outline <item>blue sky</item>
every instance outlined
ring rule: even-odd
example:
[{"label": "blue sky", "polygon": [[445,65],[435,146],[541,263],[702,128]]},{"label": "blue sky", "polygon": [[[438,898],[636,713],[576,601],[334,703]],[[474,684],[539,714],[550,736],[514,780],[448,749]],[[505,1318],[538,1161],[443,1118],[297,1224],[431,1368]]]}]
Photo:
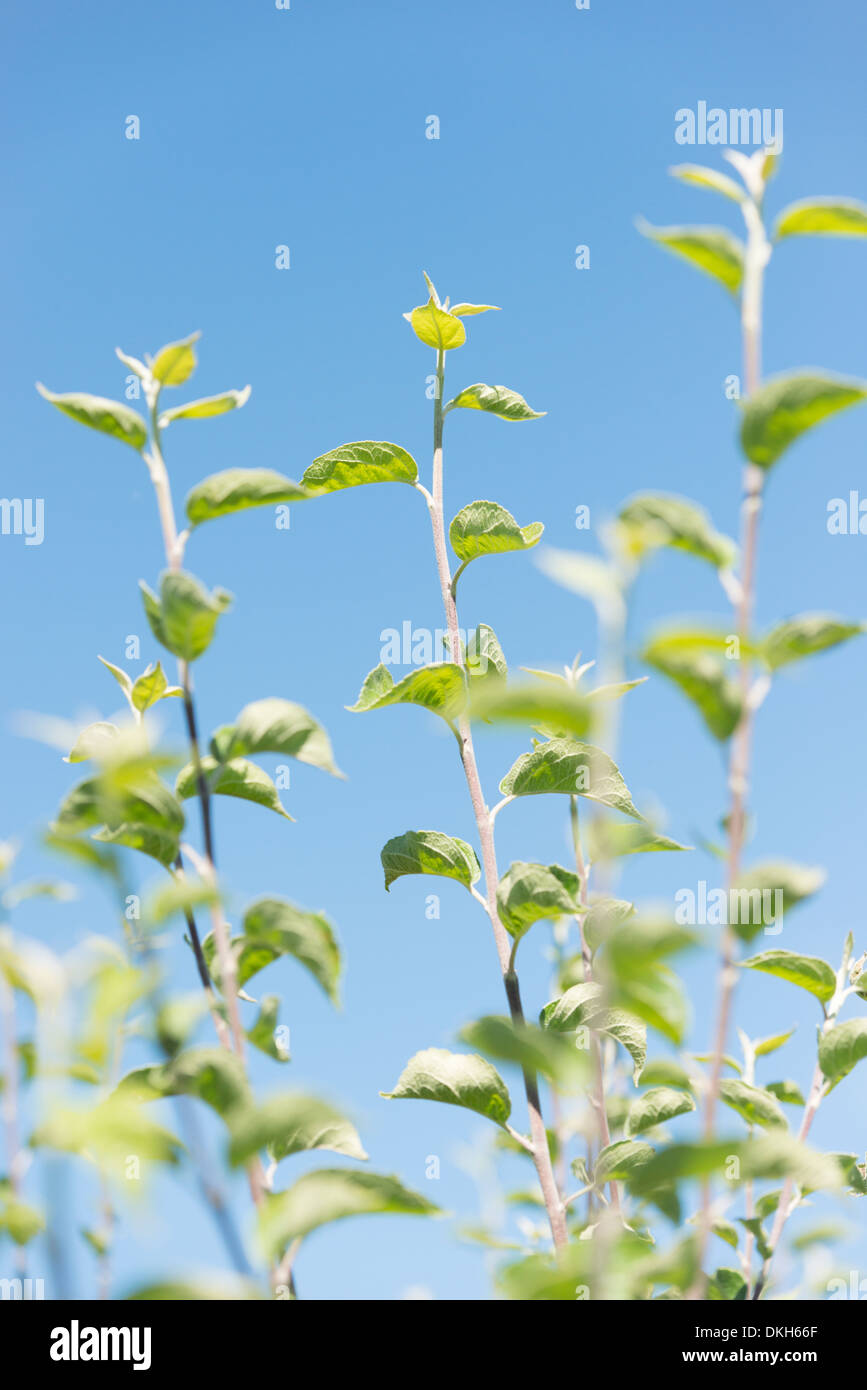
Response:
[{"label": "blue sky", "polygon": [[[633,227],[637,213],[657,223],[731,221],[727,205],[665,176],[684,155],[720,165],[719,149],[686,150],[674,143],[675,111],[698,104],[784,109],[785,153],[769,209],[810,194],[864,196],[863,10],[853,2],[687,9],[639,4],[444,0],[437,6],[297,0],[284,12],[266,1],[67,5],[6,7],[5,294],[9,324],[0,379],[5,439],[4,496],[45,498],[45,543],[0,537],[4,595],[1,746],[6,788],[0,834],[21,839],[24,874],[48,871],[37,838],[71,780],[57,753],[15,735],[12,715],[23,709],[77,718],[117,711],[116,690],[95,655],[122,662],[125,636],[140,633],[144,663],[157,655],[138,604],[137,581],[160,572],[161,542],[147,477],[135,454],[48,411],[32,384],[119,396],[125,379],[113,347],[138,355],[199,328],[203,335],[193,395],[253,383],[248,406],[224,420],[176,426],[166,444],[177,504],[202,476],[228,466],[266,465],[298,478],[313,457],[349,439],[392,439],[429,467],[431,359],[400,316],[423,298],[422,268],[446,295],[502,305],[503,313],[471,321],[468,345],[448,361],[451,385],[500,381],[522,392],[546,419],[517,427],[468,413],[448,420],[446,502],[449,516],[475,497],[494,497],[523,521],[543,520],[549,544],[596,550],[598,528],[631,491],[650,488],[695,496],[727,532],[736,528],[739,464],[724,377],[740,369],[737,319],[722,289],[643,242]],[[286,799],[297,825],[231,800],[217,806],[217,854],[237,905],[266,890],[326,911],[338,925],[348,959],[344,1012],[335,1018],[308,978],[288,964],[273,972],[292,1031],[293,1063],[280,1077],[341,1101],[357,1119],[374,1162],[471,1220],[476,1190],[455,1156],[483,1127],[461,1111],[380,1101],[414,1050],[451,1043],[464,1021],[503,1008],[494,952],[481,911],[456,885],[442,884],[440,922],[424,919],[425,880],[403,880],[384,896],[378,849],[394,833],[427,826],[471,839],[471,810],[448,735],[417,709],[347,714],[388,626],[442,626],[426,509],[409,488],[365,488],[294,509],[288,533],[265,511],[214,523],[190,544],[188,568],[237,596],[195,678],[203,727],[228,722],[248,700],[275,693],[303,702],[330,730],[346,784],[299,766]],[[752,858],[781,855],[828,868],[828,887],[787,926],[787,944],[836,959],[849,927],[865,949],[860,866],[865,760],[861,703],[867,648],[857,643],[781,677],[757,723]],[[864,538],[826,533],[826,503],[862,485],[866,415],[855,410],[825,425],[786,458],[770,482],[759,569],[758,625],[810,608],[864,616]],[[419,1285],[441,1298],[487,1298],[483,1257],[456,1242],[449,1224],[385,1218],[341,1224],[312,1238],[298,1271],[310,1296],[394,1298]],[[765,370],[811,365],[864,375],[865,247],[806,238],[781,246],[769,270]],[[682,840],[713,833],[725,796],[720,756],[676,691],[652,680],[629,701],[619,760],[638,805],[667,807],[669,831]],[[511,665],[555,666],[596,648],[592,611],[520,556],[473,566],[462,582],[463,621],[494,625]],[[174,1181],[159,1185],[157,1208],[121,1234],[116,1283],[217,1262],[221,1255],[191,1193]],[[653,563],[637,593],[629,642],[666,614],[725,612],[713,575],[683,556],[665,555]],[[756,1034],[802,1022],[786,1070],[808,1083],[813,1019],[783,983],[743,984],[738,1017]],[[500,860],[564,857],[563,805],[514,806],[499,820]],[[76,905],[21,907],[15,927],[62,947],[109,925],[101,898],[85,883]],[[700,854],[629,864],[625,891],[662,900],[713,872]],[[857,1075],[823,1107],[813,1133],[819,1145],[863,1151],[867,1143]],[[479,739],[488,795],[525,744],[519,732]],[[687,968],[699,1049],[709,1040],[708,957]],[[547,999],[546,964],[524,947],[528,1013]],[[85,1223],[84,1185],[75,1180],[69,1222]],[[591,534],[574,530],[576,505],[591,507]],[[441,1181],[424,1185],[428,1155],[441,1156]],[[190,985],[193,965],[181,945],[171,958]],[[275,247],[290,246],[291,270],[275,269]],[[590,269],[575,270],[577,244],[590,246]],[[128,115],[140,117],[141,139],[123,138]],[[429,115],[440,117],[440,140],[424,138]]]}]

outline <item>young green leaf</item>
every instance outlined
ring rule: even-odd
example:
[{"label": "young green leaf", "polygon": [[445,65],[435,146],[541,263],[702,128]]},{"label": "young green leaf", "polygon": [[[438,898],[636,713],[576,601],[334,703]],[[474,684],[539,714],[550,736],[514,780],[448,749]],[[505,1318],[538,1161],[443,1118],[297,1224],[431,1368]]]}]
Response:
[{"label": "young green leaf", "polygon": [[583,738],[591,731],[596,713],[592,700],[565,686],[559,688],[547,681],[523,682],[510,685],[492,681],[470,681],[470,718],[494,724],[518,724],[533,727],[546,738]]},{"label": "young green leaf", "polygon": [[832,998],[836,988],[836,977],[833,968],[821,958],[803,955],[783,949],[771,949],[740,962],[743,967],[767,973],[797,985],[811,993],[824,1004]]},{"label": "young green leaf", "polygon": [[449,311],[450,313],[461,317],[474,316],[490,311],[499,311],[501,306],[487,305],[488,304],[478,305],[466,302],[462,302],[455,305],[451,305]]},{"label": "young green leaf", "polygon": [[738,686],[728,677],[719,661],[706,652],[682,653],[673,652],[666,644],[657,645],[652,642],[643,651],[643,659],[650,665],[677,685],[696,706],[707,728],[715,738],[725,742],[731,736],[740,721],[742,710],[742,697]]},{"label": "young green leaf", "polygon": [[655,1058],[647,1062],[640,1076],[640,1084],[645,1085],[691,1091],[693,1087],[689,1075],[681,1064],[669,1058]]},{"label": "young green leaf", "polygon": [[809,613],[799,615],[779,624],[769,632],[762,643],[761,655],[771,669],[775,670],[791,662],[832,648],[866,631],[862,622],[848,622],[830,614]]},{"label": "young green leaf", "polygon": [[598,1188],[611,1181],[629,1181],[654,1155],[654,1149],[648,1144],[627,1139],[607,1145],[600,1153],[594,1171],[594,1183]]},{"label": "young green leaf", "polygon": [[784,1033],[772,1035],[760,1040],[756,1040],[753,1044],[753,1050],[756,1057],[768,1055],[780,1049],[794,1034],[794,1028]]},{"label": "young green leaf", "polygon": [[452,350],[460,347],[466,342],[466,331],[461,319],[441,308],[433,295],[426,304],[415,308],[402,316],[411,324],[416,335],[423,343],[438,350]]},{"label": "young green leaf", "polygon": [[126,1074],[117,1085],[112,1095],[122,1102],[145,1102],[179,1095],[196,1096],[224,1118],[248,1104],[249,1090],[243,1066],[236,1055],[218,1047],[197,1047],[184,1052],[167,1064],[140,1067]]},{"label": "young green leaf", "polygon": [[158,423],[160,429],[165,429],[171,423],[177,420],[210,418],[243,407],[249,398],[252,389],[249,385],[241,390],[231,389],[210,397],[198,399],[168,410],[160,415]]},{"label": "young green leaf", "polygon": [[327,733],[303,706],[278,697],[270,697],[245,705],[232,726],[224,726],[216,731],[211,742],[211,752],[220,762],[241,756],[275,753],[291,757],[341,778],[344,776],[334,763],[332,748]]},{"label": "young green leaf", "polygon": [[633,1061],[633,1080],[637,1086],[646,1061],[646,1027],[642,1022],[619,1009],[605,1007],[602,986],[596,982],[583,982],[571,987],[558,999],[547,1004],[541,1012],[540,1021],[544,1028],[559,1032],[572,1032],[581,1027],[588,1027],[596,1032],[604,1033],[616,1039],[630,1055]]},{"label": "young green leaf", "polygon": [[55,405],[60,411],[77,421],[126,443],[139,452],[147,442],[147,430],[143,420],[139,414],[124,404],[104,398],[83,393],[55,394],[38,382],[37,389],[44,399]]},{"label": "young green leaf", "polygon": [[266,1147],[273,1162],[295,1153],[323,1149],[361,1160],[368,1158],[355,1127],[333,1107],[312,1096],[293,1093],[284,1093],[272,1096],[233,1115],[230,1122],[229,1164],[234,1167],[243,1165]]},{"label": "young green leaf", "polygon": [[744,191],[734,180],[712,168],[691,164],[683,164],[669,167],[669,173],[684,182],[719,193],[739,204],[744,201]]},{"label": "young green leaf", "polygon": [[200,332],[195,332],[188,337],[171,343],[159,350],[150,365],[153,377],[164,386],[174,387],[184,384],[194,372],[197,362],[194,345],[201,336]]},{"label": "young green leaf", "polygon": [[114,828],[104,828],[94,834],[93,839],[107,845],[133,849],[155,859],[165,867],[170,868],[176,861],[180,847],[180,837],[178,832],[145,824],[125,822]]},{"label": "young green leaf", "polygon": [[315,459],[302,475],[301,484],[312,495],[320,495],[356,486],[391,481],[413,485],[418,479],[417,464],[411,455],[399,446],[385,442],[362,441],[343,445],[332,451]]},{"label": "young green leaf", "polygon": [[333,928],[324,914],[305,911],[282,899],[267,897],[255,901],[246,911],[243,919],[244,945],[239,966],[239,983],[243,984],[255,971],[245,974],[245,952],[250,952],[247,961],[252,965],[261,954],[265,957],[254,970],[283,955],[291,955],[307,968],[333,1002],[338,1003],[341,956]]},{"label": "young green leaf", "polygon": [[140,584],[146,615],[154,635],[158,641],[182,660],[192,662],[202,655],[210,645],[219,617],[231,604],[231,595],[219,588],[209,593],[195,577],[185,571],[169,571],[162,574],[159,599],[142,580]]},{"label": "young green leaf", "polygon": [[744,245],[724,228],[703,226],[675,227],[653,227],[641,218],[637,225],[641,234],[667,248],[719,281],[730,293],[737,295],[742,283],[744,270]]},{"label": "young green leaf", "polygon": [[[256,764],[244,758],[236,758],[224,763],[218,763],[212,756],[205,756],[200,759],[209,793],[232,796],[255,803],[273,811],[290,821],[294,818],[286,811],[281,802],[278,790],[270,776]],[[191,762],[179,773],[175,787],[176,795],[182,800],[196,796],[198,792],[198,780],[195,766]]]},{"label": "young green leaf", "polygon": [[812,235],[867,236],[867,205],[853,200],[833,198],[817,198],[798,201],[787,206],[778,217],[774,229],[775,240],[792,235]]},{"label": "young green leaf", "polygon": [[144,673],[135,680],[130,691],[131,704],[136,710],[142,713],[163,698],[180,697],[184,694],[181,687],[169,685],[159,661],[149,664]]},{"label": "young green leaf", "polygon": [[265,1254],[276,1259],[288,1245],[327,1223],[355,1215],[389,1213],[416,1215],[435,1215],[440,1209],[422,1196],[404,1187],[397,1178],[345,1168],[308,1172],[288,1189],[267,1199],[259,1214],[259,1238]]},{"label": "young green leaf", "polygon": [[578,877],[556,865],[545,867],[540,863],[519,862],[512,863],[509,869],[501,878],[498,887],[497,900],[500,919],[513,937],[521,937],[537,920],[575,914],[580,910],[577,896],[579,888]]},{"label": "young green leaf", "polygon": [[775,1097],[766,1090],[736,1079],[725,1079],[720,1082],[719,1094],[722,1101],[736,1111],[751,1125],[758,1124],[764,1128],[787,1127],[785,1117]]},{"label": "young green leaf", "polygon": [[800,1106],[804,1106],[805,1102],[802,1092],[795,1082],[789,1079],[776,1082],[767,1083],[765,1089],[782,1103]]},{"label": "young green leaf", "polygon": [[528,549],[537,544],[544,529],[543,524],[537,521],[521,528],[509,512],[497,504],[489,501],[477,501],[467,505],[452,520],[449,530],[449,539],[455,553],[464,564],[481,556]]},{"label": "young green leaf", "polygon": [[848,1020],[832,1028],[820,1038],[818,1060],[824,1075],[831,1081],[837,1081],[850,1072],[858,1062],[867,1055],[867,1018],[861,1017]]},{"label": "young green leaf", "polygon": [[625,900],[603,899],[592,904],[583,919],[582,928],[584,939],[591,950],[595,951],[635,913],[634,904]]},{"label": "young green leaf", "polygon": [[279,1031],[279,1015],[280,1001],[278,996],[268,995],[261,998],[259,1014],[253,1026],[245,1032],[245,1036],[252,1045],[278,1062],[285,1063],[291,1060],[287,1045],[282,1034],[288,1030]]},{"label": "young green leaf", "polygon": [[479,878],[481,871],[477,857],[472,847],[462,840],[433,831],[409,831],[388,841],[381,851],[381,860],[385,875],[386,892],[395,880],[404,875],[429,874],[453,878],[469,889]]},{"label": "young green leaf", "polygon": [[[820,868],[799,865],[786,861],[767,861],[754,866],[741,874],[734,889],[740,895],[747,893],[753,896],[757,891],[763,894],[781,892],[784,912],[788,913],[799,903],[813,895],[821,889],[826,879],[825,871]],[[751,939],[758,931],[749,931],[745,914],[740,912],[742,923],[736,928],[742,939]],[[756,920],[757,913],[753,912],[750,919]]]},{"label": "young green leaf", "polygon": [[97,721],[82,730],[64,761],[73,764],[98,758],[107,751],[110,744],[117,739],[119,731],[116,725],[103,721]]},{"label": "young green leaf", "polygon": [[477,683],[474,688],[478,689],[478,682],[485,682],[487,688],[492,689],[498,694],[504,691],[508,673],[507,663],[497,636],[489,625],[480,623],[470,636],[463,655],[468,681]]},{"label": "young green leaf", "polygon": [[381,664],[367,675],[355,705],[346,707],[352,712],[363,712],[401,703],[417,704],[447,720],[457,717],[464,705],[466,698],[466,683],[462,668],[455,663],[443,662],[418,668],[396,683],[387,667]]},{"label": "young green leaf", "polygon": [[425,1099],[461,1106],[493,1120],[497,1125],[505,1125],[511,1112],[511,1102],[507,1087],[495,1069],[480,1055],[455,1053],[439,1048],[429,1048],[414,1055],[406,1065],[391,1093],[380,1093],[387,1099]]},{"label": "young green leaf", "polygon": [[658,1086],[650,1089],[630,1104],[624,1131],[628,1139],[695,1109],[695,1103],[689,1091],[684,1089],[675,1089],[665,1086]]},{"label": "young green leaf", "polygon": [[707,513],[695,503],[681,497],[662,494],[639,494],[628,501],[619,513],[619,519],[642,549],[648,550],[666,546],[682,550],[707,561],[718,568],[730,568],[736,559],[737,548],[731,539],[715,531]]},{"label": "young green leaf", "polygon": [[741,431],[741,446],[750,461],[764,468],[770,468],[792,443],[808,430],[829,416],[844,408],[867,398],[867,383],[818,372],[796,372],[775,377],[765,383],[747,399],[744,406]]},{"label": "young green leaf", "polygon": [[210,520],[254,507],[299,501],[311,496],[308,490],[279,473],[268,469],[230,468],[206,478],[191,491],[186,500],[186,515],[192,527]]},{"label": "young green leaf", "polygon": [[519,393],[500,385],[491,386],[481,383],[476,383],[464,389],[444,407],[444,414],[455,408],[463,408],[481,410],[495,415],[510,422],[517,422],[541,418],[548,412],[535,412]]},{"label": "young green leaf", "polygon": [[529,1072],[536,1072],[565,1087],[586,1079],[588,1068],[587,1058],[564,1039],[533,1025],[516,1026],[509,1017],[502,1016],[487,1016],[465,1026],[460,1032],[461,1041],[498,1061],[514,1064]]},{"label": "young green leaf", "polygon": [[532,752],[521,755],[499,784],[503,795],[519,796],[547,793],[577,794],[620,811],[638,820],[642,819],[632,802],[628,789],[617,767],[603,750],[571,739],[559,738],[542,744]]},{"label": "young green leaf", "polygon": [[620,857],[635,853],[681,851],[690,851],[692,847],[655,832],[651,826],[605,821],[596,821],[591,826],[589,839],[591,856],[594,861]]}]

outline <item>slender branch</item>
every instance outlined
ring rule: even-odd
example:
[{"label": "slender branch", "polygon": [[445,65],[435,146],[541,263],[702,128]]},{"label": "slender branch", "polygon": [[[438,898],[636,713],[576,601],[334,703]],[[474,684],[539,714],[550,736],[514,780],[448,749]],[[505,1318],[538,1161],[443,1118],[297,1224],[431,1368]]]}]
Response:
[{"label": "slender branch", "polygon": [[[596,1114],[600,1150],[610,1145],[611,1139],[606,1106],[604,1066],[601,1043],[598,1034],[591,1029],[593,1041],[593,1053],[596,1089],[596,1096],[593,1104]],[[579,901],[582,907],[588,907],[589,870],[584,859],[581,838],[577,795],[571,795],[570,800],[570,820],[576,868],[580,884]],[[585,936],[581,916],[578,920],[581,941],[585,980],[591,982],[593,978],[591,950]],[[616,1210],[620,1211],[619,1183],[611,1181],[610,1185],[612,1204]]]},{"label": "slender branch", "polygon": [[[741,305],[742,354],[746,395],[751,397],[760,387],[763,277],[771,249],[767,240],[758,201],[748,197],[743,205],[747,237]],[[726,880],[729,897],[739,878],[745,835],[752,741],[753,711],[750,699],[750,664],[742,649],[740,672],[742,713],[732,738],[729,767],[728,851]],[[740,588],[733,591],[737,631],[743,648],[749,639],[755,595],[758,540],[764,481],[764,471],[748,461],[743,470],[743,497],[741,509],[742,565]],[[721,939],[717,1013],[711,1067],[703,1114],[703,1136],[707,1141],[714,1135],[723,1064],[723,1057],[730,1025],[737,976],[737,940],[730,924],[726,923]],[[711,1223],[711,1186],[708,1180],[703,1185],[699,1229],[699,1270],[707,1249]],[[700,1296],[701,1273],[690,1295]]]},{"label": "slender branch", "polygon": [[[518,978],[513,968],[508,934],[500,919],[497,904],[498,875],[493,823],[484,798],[477,766],[470,722],[465,712],[458,721],[457,730],[460,754],[473,809],[482,855],[485,883],[486,909],[492,928],[512,1022],[518,1028],[525,1022]],[[434,407],[433,472],[430,511],[437,568],[448,629],[451,660],[463,665],[458,619],[447,548],[443,504],[443,388],[446,352],[439,350],[437,354],[437,383]],[[523,1068],[523,1077],[530,1122],[533,1160],[539,1180],[555,1246],[564,1246],[567,1240],[566,1218],[552,1165],[545,1124],[542,1117],[537,1076],[533,1069]]]}]

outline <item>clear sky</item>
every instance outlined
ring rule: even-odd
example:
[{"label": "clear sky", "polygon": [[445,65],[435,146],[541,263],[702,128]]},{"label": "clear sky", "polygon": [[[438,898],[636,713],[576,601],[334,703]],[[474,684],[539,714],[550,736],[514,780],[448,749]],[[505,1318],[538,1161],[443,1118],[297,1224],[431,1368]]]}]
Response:
[{"label": "clear sky", "polygon": [[[724,531],[737,526],[739,462],[724,378],[740,370],[737,319],[722,289],[641,240],[633,222],[733,222],[736,208],[668,179],[666,168],[685,156],[720,166],[720,150],[676,145],[675,112],[698,105],[783,109],[785,154],[769,207],[818,193],[865,197],[864,8],[853,0],[703,6],[468,0],[296,0],[284,11],[268,0],[79,4],[4,5],[5,78],[3,495],[45,499],[44,544],[2,536],[2,835],[23,840],[23,873],[49,872],[37,838],[72,779],[56,752],[15,736],[12,715],[23,709],[82,719],[117,712],[117,693],[95,654],[122,663],[126,635],[142,635],[143,663],[157,655],[140,609],[136,582],[161,570],[161,542],[147,476],[134,453],[50,412],[32,385],[120,396],[125,378],[114,346],[138,355],[201,328],[196,396],[252,382],[250,403],[233,417],[172,429],[166,444],[177,502],[206,473],[259,464],[299,477],[313,457],[350,439],[392,439],[429,467],[431,358],[400,316],[423,298],[422,268],[445,296],[503,305],[503,313],[470,321],[468,345],[449,361],[451,385],[503,381],[547,417],[520,427],[468,413],[448,420],[448,515],[475,497],[494,497],[523,521],[543,520],[550,544],[596,550],[599,525],[636,488],[678,491],[702,501]],[[295,508],[288,533],[264,510],[213,524],[190,545],[188,567],[237,598],[195,674],[203,726],[229,722],[248,700],[275,693],[303,702],[330,730],[346,784],[299,766],[286,799],[297,825],[226,799],[217,806],[217,851],[237,906],[268,890],[330,913],[348,956],[344,1011],[336,1017],[299,968],[282,963],[265,984],[284,996],[294,1059],[279,1079],[330,1095],[356,1117],[376,1168],[398,1173],[465,1220],[477,1216],[476,1190],[459,1157],[485,1126],[458,1109],[380,1101],[414,1050],[452,1043],[463,1022],[503,1009],[495,955],[481,911],[457,885],[441,884],[442,919],[425,920],[426,880],[404,880],[384,895],[378,850],[394,833],[427,826],[472,839],[471,811],[449,735],[418,709],[347,714],[387,627],[442,625],[425,506],[408,488],[377,486]],[[855,643],[781,677],[757,723],[753,857],[781,855],[828,868],[828,887],[787,925],[786,945],[837,959],[847,929],[867,948],[863,901],[865,644]],[[864,616],[865,537],[828,535],[826,503],[864,485],[866,414],[852,410],[799,444],[771,479],[759,568],[758,624],[812,608]],[[298,1271],[309,1296],[394,1298],[419,1287],[439,1298],[487,1298],[485,1260],[442,1223],[376,1217],[336,1226],[312,1238]],[[865,375],[865,246],[804,238],[782,245],[770,269],[766,309],[766,370],[812,365]],[[675,837],[712,836],[725,799],[721,757],[678,694],[656,679],[629,700],[620,763],[638,805],[666,807]],[[463,618],[493,624],[512,666],[555,666],[596,648],[592,611],[520,556],[474,566],[463,582]],[[220,1262],[221,1254],[191,1192],[173,1179],[159,1185],[157,1207],[120,1234],[116,1283]],[[638,591],[630,643],[662,615],[726,612],[712,573],[673,553],[655,561]],[[808,1084],[814,1041],[808,998],[768,980],[741,988],[739,1018],[756,1035],[801,1024],[784,1071]],[[557,859],[566,853],[562,800],[537,798],[500,818],[500,859]],[[61,948],[108,925],[102,898],[86,884],[76,904],[22,906],[14,925]],[[715,871],[700,853],[638,857],[623,882],[629,894],[665,900]],[[857,1075],[825,1104],[813,1132],[818,1145],[864,1151],[867,1135]],[[487,794],[525,744],[519,732],[480,740]],[[687,969],[699,1051],[709,1043],[708,956]],[[525,946],[528,1012],[548,997],[542,955]],[[88,1222],[84,1184],[70,1187],[70,1226]],[[192,960],[179,944],[175,967],[192,986]],[[591,533],[574,530],[577,505],[591,507]],[[425,1181],[426,1157],[441,1157],[440,1182]],[[865,1242],[852,1241],[841,1263],[864,1261]],[[590,268],[575,269],[575,246],[590,247]],[[259,1058],[256,1075],[273,1086],[276,1068]],[[291,269],[275,269],[277,246],[289,246]],[[140,140],[124,138],[128,116],[140,118]],[[439,140],[425,138],[429,116],[439,117]]]}]

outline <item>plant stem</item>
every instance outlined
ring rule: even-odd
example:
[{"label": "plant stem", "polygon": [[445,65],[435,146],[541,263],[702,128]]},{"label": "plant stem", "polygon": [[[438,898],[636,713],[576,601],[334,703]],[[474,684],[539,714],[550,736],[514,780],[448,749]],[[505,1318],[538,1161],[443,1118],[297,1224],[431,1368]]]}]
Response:
[{"label": "plant stem", "polygon": [[[151,443],[145,458],[156,494],[167,564],[171,570],[180,570],[183,551],[183,538],[178,535],[168,473],[162,453],[158,409],[159,388],[155,385],[150,391]],[[243,1064],[245,1047],[238,1003],[237,969],[230,943],[228,928],[220,905],[216,902],[211,911],[222,989],[226,1001],[231,1032],[231,1042],[215,1005],[211,1010],[219,1040],[224,1047],[235,1052]],[[201,819],[204,850],[203,875],[216,884],[217,879],[214,848],[210,793],[201,760],[194,700],[188,662],[178,660],[179,683],[183,690],[183,699],[191,758],[194,767]],[[257,1157],[247,1168],[252,1199],[257,1206],[261,1205],[265,1194],[262,1164]],[[187,918],[200,975],[205,960],[191,913]]]},{"label": "plant stem", "polygon": [[[742,356],[746,394],[750,398],[761,385],[762,281],[770,253],[758,201],[748,197],[743,205],[747,236],[741,306]],[[740,875],[745,834],[752,742],[751,674],[748,658],[741,651],[740,680],[742,707],[740,719],[732,737],[728,782],[730,798],[727,826],[728,844],[726,880],[729,900]],[[755,598],[758,540],[764,481],[764,471],[748,461],[744,466],[741,517],[742,574],[735,612],[737,632],[743,648],[748,642]],[[704,1104],[703,1135],[708,1142],[714,1135],[725,1047],[731,1019],[736,978],[737,939],[728,921],[722,933],[718,987],[717,1017],[708,1088]],[[707,1249],[711,1219],[711,1187],[708,1181],[703,1184],[699,1231],[699,1272]]]},{"label": "plant stem", "polygon": [[[492,928],[512,1022],[517,1029],[523,1026],[524,1018],[518,976],[513,968],[508,934],[500,919],[497,904],[498,875],[493,824],[483,793],[477,766],[469,718],[463,712],[457,723],[458,744],[479,838],[484,873],[486,909]],[[433,479],[429,506],[437,568],[448,629],[451,660],[463,666],[457,610],[447,549],[443,504],[443,395],[445,351],[438,350],[436,393],[434,404]],[[539,1180],[555,1246],[559,1248],[567,1242],[566,1220],[561,1195],[555,1179],[540,1101],[537,1074],[525,1067],[523,1077],[530,1124],[533,1160]]]},{"label": "plant stem", "polygon": [[[21,1167],[22,1153],[19,1136],[18,1078],[19,1062],[15,1015],[15,998],[13,989],[2,972],[0,972],[0,1014],[2,1018],[2,1057],[3,1089],[1,1107],[4,1124],[7,1174],[14,1199],[19,1200],[21,1189]],[[27,1257],[26,1246],[17,1247],[16,1262],[20,1277],[26,1277]]]}]

